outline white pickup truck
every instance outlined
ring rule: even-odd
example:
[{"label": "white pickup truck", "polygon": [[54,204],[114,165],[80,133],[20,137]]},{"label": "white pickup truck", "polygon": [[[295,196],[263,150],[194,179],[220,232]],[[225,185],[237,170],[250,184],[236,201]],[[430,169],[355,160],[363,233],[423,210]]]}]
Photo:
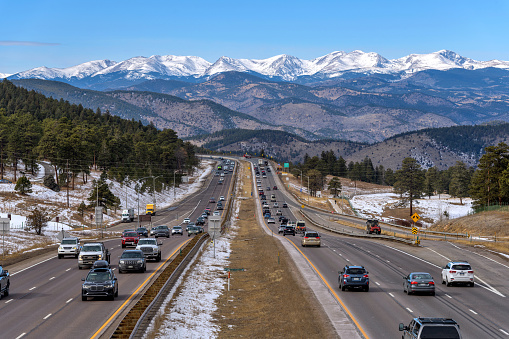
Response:
[{"label": "white pickup truck", "polygon": [[63,238],[58,249],[58,259],[62,258],[66,255],[72,255],[77,259],[80,252],[81,248],[79,239],[75,237],[71,237],[67,238]]}]

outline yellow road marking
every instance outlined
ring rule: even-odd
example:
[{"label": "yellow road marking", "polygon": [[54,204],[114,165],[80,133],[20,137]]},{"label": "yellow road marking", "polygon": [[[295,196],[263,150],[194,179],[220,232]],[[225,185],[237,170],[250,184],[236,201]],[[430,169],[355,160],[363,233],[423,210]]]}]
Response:
[{"label": "yellow road marking", "polygon": [[[349,310],[339,297],[335,291],[329,284],[320,272],[315,266],[307,257],[298,247],[297,245],[293,243],[289,238],[283,237],[292,244],[302,255],[306,260],[313,268],[322,280],[326,285],[331,293],[333,294],[336,299],[341,305],[355,324],[356,326],[366,339],[369,339],[368,335],[365,332]],[[270,232],[275,233],[268,226],[264,219],[264,224],[268,229]]]},{"label": "yellow road marking", "polygon": [[105,327],[109,325],[109,324],[134,296],[142,287],[146,285],[146,284],[162,267],[165,264],[172,258],[174,254],[190,241],[192,239],[189,239],[177,248],[164,262],[160,264],[152,274],[133,292],[129,297],[115,312],[94,334],[91,338],[92,339],[96,338]]}]

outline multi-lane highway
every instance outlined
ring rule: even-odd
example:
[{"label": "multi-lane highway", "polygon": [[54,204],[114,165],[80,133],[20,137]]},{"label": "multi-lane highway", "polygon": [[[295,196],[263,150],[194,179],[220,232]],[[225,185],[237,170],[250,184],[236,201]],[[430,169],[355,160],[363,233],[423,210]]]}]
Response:
[{"label": "multi-lane highway", "polygon": [[[335,298],[334,293],[344,303],[366,336],[370,338],[393,338],[402,336],[397,327],[400,322],[408,324],[413,317],[451,317],[459,323],[464,338],[509,338],[509,310],[507,297],[509,296],[509,261],[489,252],[443,241],[423,241],[421,248],[387,241],[362,239],[342,236],[308,225],[308,229],[319,231],[323,245],[319,248],[303,248],[300,244],[300,236],[286,236],[283,241],[291,241],[321,274],[332,289],[331,298]],[[468,260],[474,269],[476,280],[475,287],[460,286],[448,287],[441,284],[441,269],[450,260]],[[290,208],[286,209],[280,208],[285,216],[294,221],[303,217],[297,212],[300,207],[283,188],[280,180],[273,176],[274,170],[264,178],[259,178],[274,216],[275,210],[269,196],[274,193],[280,207],[286,201]],[[370,292],[352,291],[341,291],[338,287],[338,272],[346,265],[364,265],[369,272],[370,284]],[[406,295],[403,291],[403,276],[416,271],[430,272],[436,281],[436,296],[424,295]],[[326,214],[306,208],[306,213],[321,224],[329,222]],[[276,219],[276,224],[264,224],[278,236],[277,229],[279,225]],[[266,191],[266,187],[279,186],[279,190]],[[348,222],[359,223],[358,219],[350,218]],[[352,228],[353,232],[361,231]]]},{"label": "multi-lane highway", "polygon": [[[111,261],[119,282],[119,296],[113,301],[97,298],[81,301],[81,279],[85,277],[88,270],[78,270],[77,258],[57,259],[57,253],[36,259],[27,267],[26,263],[6,267],[11,273],[11,282],[10,295],[0,300],[0,338],[76,338],[109,337],[119,319],[118,318],[132,302],[138,298],[146,286],[157,273],[158,268],[189,239],[185,231],[183,236],[173,236],[168,239],[163,238],[162,255],[163,259],[160,263],[149,261],[146,273],[118,274],[116,268],[122,251],[120,238],[103,240],[111,252]],[[223,184],[218,184],[219,176],[212,176],[200,191],[174,206],[158,211],[153,220],[153,225],[166,225],[171,226],[179,224],[184,218],[189,216],[193,222],[208,207],[215,211],[215,204],[209,204],[209,200],[212,196],[217,200],[221,195],[228,199],[231,180],[231,174],[227,174]],[[119,224],[110,230],[119,230],[136,227],[136,223]]]}]

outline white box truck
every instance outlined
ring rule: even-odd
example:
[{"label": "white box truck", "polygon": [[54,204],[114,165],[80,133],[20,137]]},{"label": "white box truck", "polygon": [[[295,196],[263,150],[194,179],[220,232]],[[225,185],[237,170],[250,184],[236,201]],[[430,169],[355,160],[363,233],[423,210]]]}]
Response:
[{"label": "white box truck", "polygon": [[134,217],[135,217],[134,213],[134,209],[130,208],[132,209],[124,209],[122,212],[122,222],[130,222],[134,221]]}]

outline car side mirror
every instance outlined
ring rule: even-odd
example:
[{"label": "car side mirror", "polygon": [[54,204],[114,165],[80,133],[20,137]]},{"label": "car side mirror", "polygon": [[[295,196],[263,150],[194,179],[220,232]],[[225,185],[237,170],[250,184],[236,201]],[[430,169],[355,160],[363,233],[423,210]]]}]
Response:
[{"label": "car side mirror", "polygon": [[80,279],[83,281],[85,281],[85,278]]},{"label": "car side mirror", "polygon": [[117,277],[114,277],[113,280],[116,280],[114,281],[118,280]]},{"label": "car side mirror", "polygon": [[162,246],[163,244],[163,242],[158,242],[158,246]]},{"label": "car side mirror", "polygon": [[400,323],[399,326],[399,331],[403,331],[408,329],[408,327],[407,327],[402,323]]}]

